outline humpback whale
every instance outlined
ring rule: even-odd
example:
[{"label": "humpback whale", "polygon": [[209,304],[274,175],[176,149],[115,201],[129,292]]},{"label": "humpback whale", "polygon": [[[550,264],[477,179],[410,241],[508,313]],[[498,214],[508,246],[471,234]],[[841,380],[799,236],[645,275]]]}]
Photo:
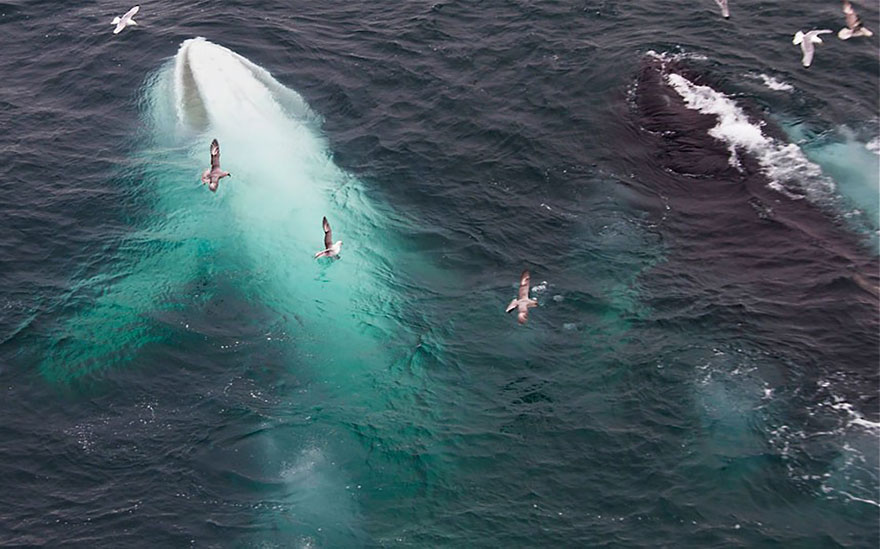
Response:
[{"label": "humpback whale", "polygon": [[[229,49],[201,38],[183,41],[176,55],[147,79],[142,104],[147,130],[138,158],[146,211],[154,212],[120,242],[117,262],[108,271],[76,279],[58,324],[48,329],[48,349],[38,369],[46,380],[59,384],[100,383],[119,370],[149,369],[153,355],[171,341],[196,341],[235,364],[245,359],[235,349],[272,345],[261,360],[272,360],[293,387],[289,399],[321,419],[304,421],[302,425],[262,429],[248,440],[258,474],[270,491],[257,496],[276,500],[287,516],[269,514],[279,546],[292,546],[304,541],[329,546],[359,546],[364,540],[357,495],[347,488],[356,476],[371,479],[376,485],[419,474],[419,466],[372,421],[406,393],[408,385],[385,379],[390,369],[409,356],[394,343],[404,327],[392,306],[399,301],[394,280],[406,276],[404,268],[388,273],[396,236],[386,228],[388,207],[376,208],[358,179],[336,166],[320,129],[321,119],[298,93],[280,83],[266,70]],[[360,244],[330,272],[306,258],[312,253],[315,211],[333,211],[345,217],[347,230]],[[201,164],[214,139],[235,155],[237,185],[207,202],[191,184],[192,166]],[[380,450],[365,448],[360,432],[371,429],[370,440],[383,442]],[[230,315],[239,318],[218,331],[211,318]],[[284,335],[267,342],[265,324]],[[328,333],[346,345],[327,345]],[[414,414],[407,422],[420,422]]]},{"label": "humpback whale", "polygon": [[[625,132],[621,169],[634,173],[635,191],[663,198],[655,213],[661,219],[667,258],[641,277],[646,300],[667,329],[698,323],[717,337],[736,337],[746,331],[750,341],[795,367],[787,373],[800,381],[805,393],[813,390],[814,384],[840,370],[846,371],[847,382],[835,387],[817,389],[818,408],[832,389],[836,398],[858,404],[858,413],[874,423],[880,418],[880,401],[873,390],[866,393],[864,387],[876,387],[880,378],[876,370],[880,347],[877,256],[869,240],[876,226],[862,232],[843,215],[851,208],[833,181],[792,142],[774,121],[746,101],[726,95],[710,74],[675,56],[651,54],[644,57],[627,106],[633,126]],[[832,331],[827,328],[827,317],[846,319]]]},{"label": "humpback whale", "polygon": [[[646,312],[643,322],[656,328],[658,339],[668,332],[693,334],[693,346],[706,350],[708,375],[696,374],[692,391],[705,421],[707,452],[724,456],[763,455],[768,447],[780,449],[778,455],[791,463],[792,483],[800,483],[805,461],[836,483],[823,483],[820,500],[833,493],[844,499],[847,492],[869,498],[876,489],[876,473],[861,467],[842,471],[849,447],[864,447],[865,429],[876,429],[880,418],[877,363],[880,359],[880,280],[877,253],[869,241],[877,226],[864,230],[845,216],[854,208],[839,191],[844,182],[830,179],[772,119],[748,100],[725,92],[726,82],[699,63],[682,56],[652,53],[643,57],[630,94],[621,102],[629,121],[610,145],[620,153],[618,170],[631,175],[627,185],[653,217],[662,236],[664,259],[638,277]],[[788,391],[764,403],[760,386]],[[811,456],[818,445],[836,448],[818,463]],[[787,436],[789,428],[804,436]]]}]

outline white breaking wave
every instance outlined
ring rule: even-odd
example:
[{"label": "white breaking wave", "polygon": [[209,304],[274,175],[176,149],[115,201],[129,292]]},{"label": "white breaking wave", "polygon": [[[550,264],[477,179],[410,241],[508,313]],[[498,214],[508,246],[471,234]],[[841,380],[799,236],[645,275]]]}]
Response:
[{"label": "white breaking wave", "polygon": [[879,156],[880,156],[880,135],[870,140],[865,146],[868,150]]},{"label": "white breaking wave", "polygon": [[683,98],[687,107],[705,114],[710,114],[718,117],[718,124],[708,131],[711,136],[727,144],[731,154],[729,163],[736,168],[741,168],[737,151],[744,151],[754,156],[760,165],[764,174],[770,179],[770,187],[792,198],[807,197],[814,201],[824,201],[833,197],[835,186],[832,180],[824,175],[820,167],[809,161],[797,145],[784,143],[764,134],[761,124],[753,123],[746,114],[732,99],[708,86],[698,85],[677,73],[668,73],[666,78],[671,87]]}]

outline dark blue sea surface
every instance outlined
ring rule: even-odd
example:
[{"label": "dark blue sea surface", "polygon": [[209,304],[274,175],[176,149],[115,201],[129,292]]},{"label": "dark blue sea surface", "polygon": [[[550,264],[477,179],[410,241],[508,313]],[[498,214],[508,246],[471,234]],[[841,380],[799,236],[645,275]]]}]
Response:
[{"label": "dark blue sea surface", "polygon": [[[880,175],[880,5],[868,1],[855,6],[875,36],[844,41],[826,34],[809,69],[802,68],[794,31],[844,26],[839,2],[730,0],[731,19],[723,20],[714,0],[361,2],[269,1],[142,2],[136,25],[115,36],[110,21],[131,7],[118,2],[0,1],[0,545],[7,547],[876,547],[880,539],[880,277],[878,255]],[[524,268],[530,269],[535,307],[523,327],[504,312]],[[223,167],[233,173],[214,194],[198,183],[214,136],[221,142]],[[324,214],[343,243],[341,259],[316,261]]]}]

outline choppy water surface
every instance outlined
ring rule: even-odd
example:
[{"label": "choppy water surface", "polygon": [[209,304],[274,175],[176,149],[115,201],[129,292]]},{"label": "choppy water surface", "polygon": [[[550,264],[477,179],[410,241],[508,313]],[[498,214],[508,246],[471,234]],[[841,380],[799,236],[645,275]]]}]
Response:
[{"label": "choppy water surface", "polygon": [[[14,546],[354,547],[359,546],[695,546],[876,547],[880,533],[878,251],[878,40],[826,38],[808,71],[790,37],[799,28],[841,27],[838,4],[813,0],[794,6],[731,0],[732,19],[721,20],[714,2],[489,2],[142,3],[137,26],[113,37],[109,21],[130,7],[111,3],[0,2],[0,252],[0,378],[5,412],[0,427],[0,544]],[[530,268],[538,307],[523,328],[503,312],[523,267]],[[197,183],[212,137],[220,138],[226,178],[215,196]],[[314,262],[325,214],[344,244],[340,262]],[[880,30],[878,6],[861,5],[865,26]]]}]

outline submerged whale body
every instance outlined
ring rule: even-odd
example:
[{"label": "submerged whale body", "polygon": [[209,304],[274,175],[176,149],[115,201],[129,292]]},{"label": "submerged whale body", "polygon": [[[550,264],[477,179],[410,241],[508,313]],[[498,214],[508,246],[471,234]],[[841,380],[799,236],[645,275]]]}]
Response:
[{"label": "submerged whale body", "polygon": [[[49,381],[61,384],[104,381],[114,368],[149,370],[158,354],[173,367],[188,367],[187,356],[203,354],[238,369],[248,357],[230,352],[230,343],[260,350],[254,356],[269,361],[298,392],[283,397],[303,410],[321,410],[321,422],[304,422],[300,428],[261,428],[247,439],[253,468],[269,490],[254,497],[274,500],[266,509],[282,508],[287,515],[266,518],[273,531],[254,535],[287,546],[315,543],[330,546],[363,545],[357,500],[346,487],[353,482],[341,463],[369,461],[372,479],[380,485],[388,478],[412,475],[392,443],[364,458],[363,443],[347,429],[356,430],[373,414],[382,413],[395,397],[380,391],[390,368],[402,355],[394,344],[398,321],[387,305],[398,302],[388,268],[395,238],[355,177],[337,167],[319,128],[320,121],[299,94],[278,82],[269,72],[225,47],[199,38],[182,43],[176,55],[147,80],[142,104],[149,131],[137,161],[148,218],[119,244],[118,262],[108,272],[79,281],[63,304],[62,322],[52,328],[40,373]],[[345,234],[358,245],[331,269],[309,259],[314,252],[315,212],[330,212],[346,221]],[[203,166],[213,138],[223,146],[223,167],[235,173],[235,183],[207,200],[203,189],[193,183]],[[187,353],[164,355],[169,342],[184,342]],[[406,389],[397,382],[394,394],[406,399]],[[328,332],[346,345],[327,345]],[[266,337],[267,325],[284,337]],[[253,474],[235,469],[229,476]],[[376,431],[373,441],[386,433]],[[402,268],[393,277],[405,276]]]},{"label": "submerged whale body", "polygon": [[[203,39],[186,40],[175,57],[149,79],[143,106],[153,133],[144,160],[145,181],[161,215],[151,218],[156,222],[129,236],[122,247],[132,252],[120,258],[119,271],[77,283],[77,293],[96,292],[97,296],[71,308],[69,320],[57,328],[51,351],[40,368],[52,380],[67,381],[131,361],[143,345],[163,339],[174,327],[156,319],[154,311],[183,306],[192,300],[183,294],[208,270],[237,272],[241,269],[257,269],[264,275],[241,282],[247,287],[259,280],[260,286],[251,290],[283,315],[296,310],[301,318],[309,315],[310,301],[303,302],[303,296],[321,293],[320,282],[294,281],[302,265],[294,259],[313,253],[311,241],[300,237],[314,232],[314,212],[343,210],[355,225],[380,229],[381,221],[366,199],[361,198],[360,184],[333,164],[325,141],[318,131],[320,121],[299,94],[276,81],[269,72],[230,50]],[[223,144],[224,166],[236,173],[237,185],[231,185],[214,206],[190,191],[214,139]],[[353,295],[385,295],[384,280],[356,275],[374,268],[362,258],[334,271],[335,281],[351,291],[335,293],[322,310],[334,310],[351,322],[345,312]],[[320,333],[322,324],[340,323],[330,315],[314,313],[313,325]],[[384,257],[383,238],[371,238],[373,257]],[[348,204],[334,204],[334,196],[344,197]],[[140,253],[144,242],[149,242],[149,252]]]}]

